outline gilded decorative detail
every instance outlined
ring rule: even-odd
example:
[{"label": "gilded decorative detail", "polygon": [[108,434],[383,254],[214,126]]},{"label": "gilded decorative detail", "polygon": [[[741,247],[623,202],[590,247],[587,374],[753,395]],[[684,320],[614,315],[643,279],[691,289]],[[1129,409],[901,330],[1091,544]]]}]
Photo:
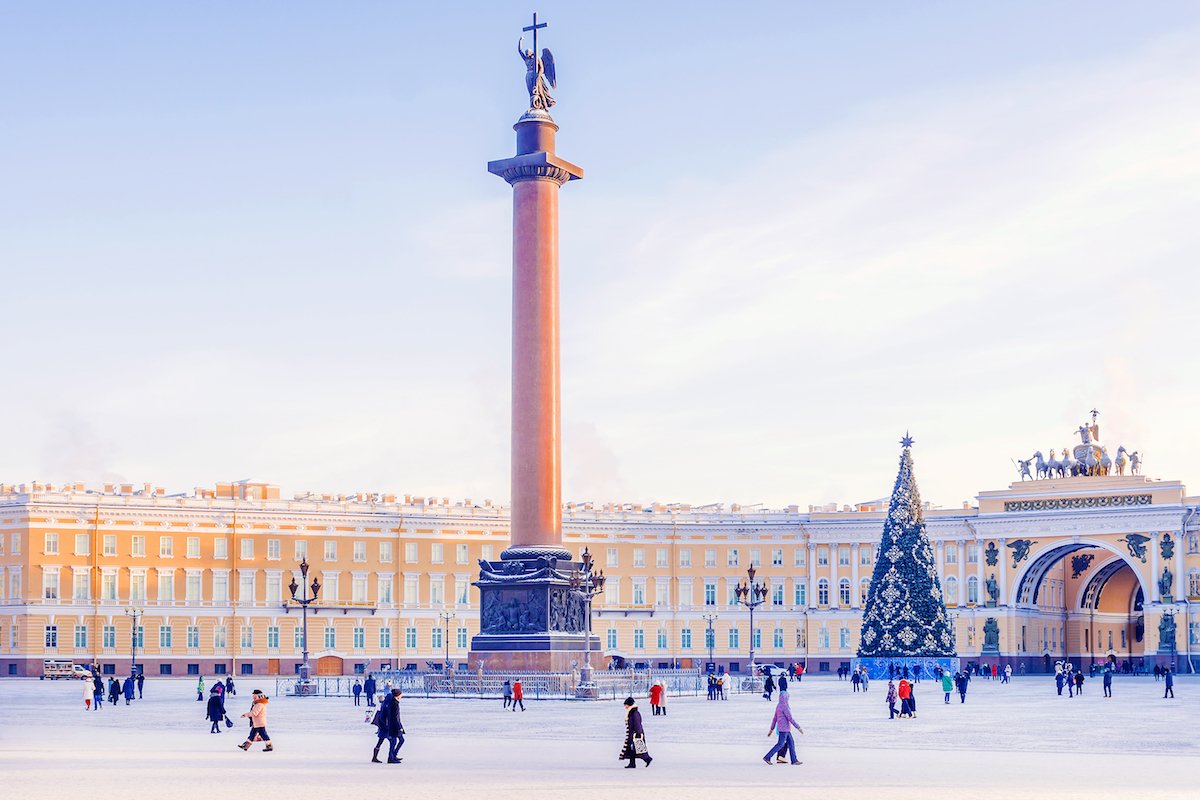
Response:
[{"label": "gilded decorative detail", "polygon": [[1082,509],[1150,505],[1153,498],[1148,493],[1138,495],[1125,495],[1061,498],[1009,501],[1004,502],[1004,508],[1005,512],[1022,511],[1035,511],[1073,509]]}]

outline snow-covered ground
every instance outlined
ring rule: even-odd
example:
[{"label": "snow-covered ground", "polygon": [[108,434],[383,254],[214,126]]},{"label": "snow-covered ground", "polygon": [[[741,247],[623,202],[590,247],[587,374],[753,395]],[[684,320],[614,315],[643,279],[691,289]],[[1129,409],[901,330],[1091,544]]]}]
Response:
[{"label": "snow-covered ground", "polygon": [[[272,753],[236,750],[246,728],[235,716],[246,708],[255,682],[243,678],[229,708],[236,727],[211,735],[191,680],[147,680],[145,701],[84,713],[79,683],[0,680],[0,797],[10,800],[67,796],[103,800],[248,797],[257,800],[322,800],[329,797],[500,798],[620,797],[687,798],[773,797],[920,798],[1191,798],[1200,798],[1200,680],[1178,679],[1175,700],[1161,700],[1162,686],[1151,678],[1117,678],[1113,700],[1103,699],[1099,680],[1089,680],[1082,698],[1056,697],[1051,678],[1021,678],[1009,685],[973,680],[966,705],[946,705],[930,681],[919,685],[917,719],[888,721],[884,699],[885,682],[873,682],[867,694],[852,694],[849,683],[810,678],[792,688],[792,706],[806,732],[798,739],[803,766],[765,766],[760,759],[773,741],[766,736],[774,704],[748,694],[717,703],[700,698],[671,698],[668,717],[652,717],[647,700],[640,699],[654,766],[625,771],[616,759],[623,733],[623,712],[618,702],[531,701],[526,712],[507,713],[497,701],[404,698],[401,711],[408,735],[399,766],[369,763],[374,731],[348,699],[274,697],[269,705],[269,730],[278,748]],[[270,694],[273,680],[259,685]]]}]

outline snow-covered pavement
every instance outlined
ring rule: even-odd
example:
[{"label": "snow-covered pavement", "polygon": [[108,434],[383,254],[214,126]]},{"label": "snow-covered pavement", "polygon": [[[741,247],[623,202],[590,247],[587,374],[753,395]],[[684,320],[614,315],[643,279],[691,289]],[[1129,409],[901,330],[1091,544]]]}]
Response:
[{"label": "snow-covered pavement", "polygon": [[272,692],[274,682],[242,679],[228,707],[236,727],[210,735],[192,681],[149,679],[145,699],[131,706],[84,713],[78,683],[12,679],[0,681],[0,797],[11,800],[65,796],[104,800],[249,797],[259,800],[391,795],[404,798],[564,798],[582,791],[596,797],[723,798],[750,793],[760,797],[933,798],[1200,798],[1200,680],[1178,679],[1175,700],[1161,700],[1162,686],[1151,678],[1117,678],[1113,700],[1103,699],[1099,680],[1088,681],[1083,698],[1056,697],[1051,678],[1022,678],[1009,685],[974,680],[965,705],[946,705],[930,681],[919,685],[917,719],[888,721],[884,699],[885,682],[873,682],[867,694],[852,694],[849,683],[810,678],[792,689],[792,706],[806,733],[798,739],[803,766],[765,766],[760,759],[773,741],[767,735],[773,704],[750,694],[715,703],[700,698],[670,698],[668,717],[654,717],[640,697],[654,766],[625,771],[616,758],[623,734],[623,712],[618,702],[531,701],[526,712],[505,712],[498,701],[405,698],[401,710],[408,737],[399,766],[369,764],[374,731],[348,699],[272,697],[268,725],[277,749],[271,753],[236,750],[246,728],[236,716],[248,707],[251,688]]}]

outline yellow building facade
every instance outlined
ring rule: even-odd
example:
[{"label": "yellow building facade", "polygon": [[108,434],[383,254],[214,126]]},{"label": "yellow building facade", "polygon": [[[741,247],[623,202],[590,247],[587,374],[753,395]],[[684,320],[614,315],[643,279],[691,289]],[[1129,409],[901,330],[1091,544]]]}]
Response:
[{"label": "yellow building facade", "polygon": [[[135,613],[139,622],[137,661],[148,675],[292,675],[301,660],[301,614],[288,600],[302,559],[323,588],[308,614],[309,651],[318,674],[467,663],[469,641],[478,631],[477,561],[498,559],[508,542],[506,508],[466,501],[375,495],[282,498],[274,485],[241,482],[172,497],[151,486],[0,485],[0,675],[39,675],[47,659],[101,664],[105,672],[129,672]],[[1189,497],[1181,483],[1126,476],[1033,479],[979,495],[977,507],[927,511],[926,518],[961,657],[1041,672],[1063,657],[1084,663],[1109,659],[1138,666],[1170,661],[1186,670],[1199,640],[1195,603],[1200,601],[1200,498]],[[806,663],[812,672],[831,671],[851,661],[857,647],[861,608],[873,571],[885,508],[868,503],[858,507],[772,511],[680,506],[564,507],[564,545],[576,552],[588,548],[608,579],[592,620],[608,663],[747,668],[752,635],[758,663]],[[770,593],[754,615],[754,634],[733,593],[752,565]]]}]

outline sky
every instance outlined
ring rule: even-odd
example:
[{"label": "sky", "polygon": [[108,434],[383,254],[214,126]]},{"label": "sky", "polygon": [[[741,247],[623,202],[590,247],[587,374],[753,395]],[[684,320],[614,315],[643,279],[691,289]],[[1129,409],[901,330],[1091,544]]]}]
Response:
[{"label": "sky", "polygon": [[[910,430],[923,498],[950,508],[1016,478],[1012,460],[1078,442],[1073,432],[1097,407],[1103,442],[1141,451],[1148,476],[1200,485],[1194,454],[1200,437],[1196,255],[1200,245],[1200,7],[1193,3],[1014,2],[1006,3],[541,2],[537,9],[558,68],[558,153],[587,171],[561,193],[562,371],[565,500],[805,505],[884,497],[894,482],[901,435]],[[7,390],[0,395],[0,481],[147,481],[174,491],[252,477],[294,491],[373,491],[505,502],[509,496],[510,191],[485,165],[515,152],[512,125],[528,103],[515,42],[533,9],[513,2],[6,3],[0,6],[0,331]]]}]

